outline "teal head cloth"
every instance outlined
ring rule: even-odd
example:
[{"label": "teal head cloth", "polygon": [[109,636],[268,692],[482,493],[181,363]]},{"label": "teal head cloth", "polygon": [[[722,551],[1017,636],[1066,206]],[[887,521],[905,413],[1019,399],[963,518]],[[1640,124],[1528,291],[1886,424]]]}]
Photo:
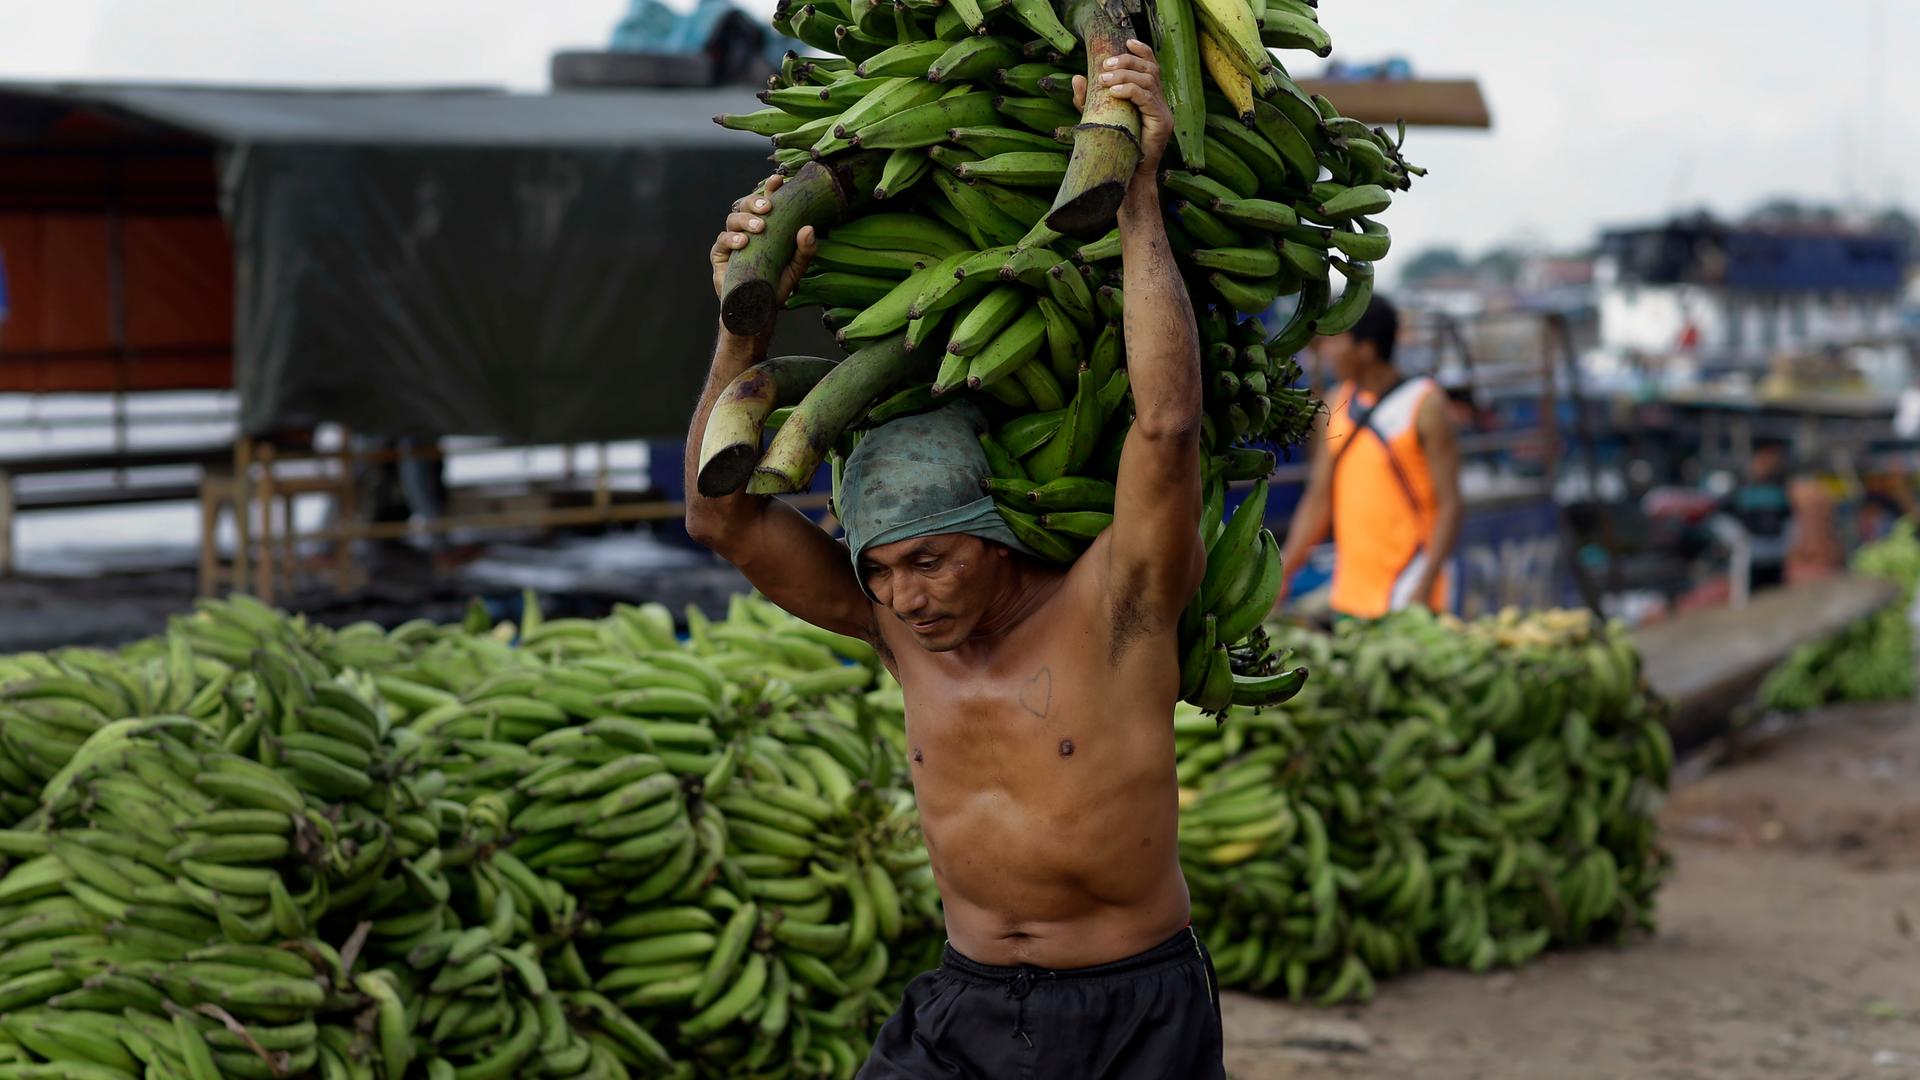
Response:
[{"label": "teal head cloth", "polygon": [[1028,555],[1035,554],[1017,539],[983,491],[983,481],[991,472],[978,438],[985,421],[970,403],[958,402],[937,410],[898,419],[866,432],[847,461],[842,478],[840,516],[862,590],[867,590],[859,561],[867,548],[933,535],[965,534],[996,542]]}]

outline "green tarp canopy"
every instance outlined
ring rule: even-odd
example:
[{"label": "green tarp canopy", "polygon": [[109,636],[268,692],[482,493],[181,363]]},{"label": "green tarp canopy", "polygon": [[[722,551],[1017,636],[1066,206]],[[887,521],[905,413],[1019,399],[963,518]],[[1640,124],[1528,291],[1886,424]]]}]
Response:
[{"label": "green tarp canopy", "polygon": [[[476,435],[531,442],[680,437],[704,372],[717,317],[706,254],[730,204],[768,172],[766,140],[718,128],[714,114],[759,108],[748,89],[560,92],[530,96],[486,90],[387,92],[15,85],[4,95],[110,114],[206,141],[217,155],[221,206],[235,253],[234,377],[244,427],[255,435],[331,421],[363,433],[414,436]],[[812,315],[794,314],[783,327],[774,351],[838,355]]]}]

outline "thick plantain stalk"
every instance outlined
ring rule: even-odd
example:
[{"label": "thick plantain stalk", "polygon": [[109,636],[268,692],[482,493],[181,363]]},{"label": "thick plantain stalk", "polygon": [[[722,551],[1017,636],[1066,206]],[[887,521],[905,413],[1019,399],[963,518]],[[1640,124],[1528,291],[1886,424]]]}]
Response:
[{"label": "thick plantain stalk", "polygon": [[760,455],[762,430],[768,415],[776,408],[796,403],[837,365],[835,361],[807,356],[789,356],[770,359],[747,369],[723,390],[710,411],[703,437],[697,484],[700,495],[715,498],[737,493],[747,484]]},{"label": "thick plantain stalk", "polygon": [[721,303],[721,321],[731,333],[755,336],[771,326],[776,310],[776,291],[780,276],[794,257],[799,229],[809,225],[820,227],[832,224],[869,199],[888,156],[884,151],[852,154],[834,163],[810,162],[784,183],[775,197],[776,211],[766,219],[767,229],[729,260]]},{"label": "thick plantain stalk", "polygon": [[912,381],[930,379],[939,357],[928,350],[908,352],[901,334],[865,346],[841,362],[806,395],[773,438],[746,488],[752,494],[777,494],[803,491],[827,453],[853,423],[862,418],[874,402]]},{"label": "thick plantain stalk", "polygon": [[1054,231],[1072,237],[1091,240],[1103,236],[1112,228],[1120,205],[1139,161],[1140,118],[1137,109],[1124,99],[1116,98],[1098,82],[1104,61],[1110,57],[1127,54],[1126,42],[1134,36],[1123,15],[1108,7],[1105,0],[1072,0],[1067,9],[1067,21],[1086,44],[1088,60],[1086,97],[1080,124],[1074,129],[1074,147],[1067,170],[1045,223]]}]

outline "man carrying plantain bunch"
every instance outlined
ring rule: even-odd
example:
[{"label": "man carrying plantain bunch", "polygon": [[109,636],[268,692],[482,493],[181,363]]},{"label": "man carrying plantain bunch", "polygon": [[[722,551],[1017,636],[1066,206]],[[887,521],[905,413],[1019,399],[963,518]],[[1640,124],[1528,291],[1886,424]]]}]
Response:
[{"label": "man carrying plantain bunch", "polygon": [[[694,474],[708,414],[723,387],[766,355],[767,341],[719,332],[712,367],[688,437],[688,531],[741,570],[763,594],[802,620],[870,642],[904,689],[911,774],[950,937],[941,968],[913,980],[898,1011],[879,1033],[861,1077],[1223,1077],[1218,992],[1209,959],[1190,926],[1189,895],[1176,855],[1177,805],[1171,717],[1178,694],[1177,621],[1203,578],[1199,444],[1202,396],[1196,319],[1162,225],[1157,173],[1172,125],[1152,51],[1136,40],[1100,74],[1101,84],[1141,112],[1141,157],[1119,213],[1125,280],[1124,334],[1136,414],[1121,456],[1113,524],[1069,567],[1033,558],[1000,518],[980,484],[989,473],[971,407],[962,403],[869,430],[846,464],[841,489],[845,547],[786,504],[750,494],[699,497]],[[728,263],[779,210],[779,178],[736,206],[711,253],[717,291]],[[782,299],[799,279],[815,243],[808,228],[779,287]]]}]

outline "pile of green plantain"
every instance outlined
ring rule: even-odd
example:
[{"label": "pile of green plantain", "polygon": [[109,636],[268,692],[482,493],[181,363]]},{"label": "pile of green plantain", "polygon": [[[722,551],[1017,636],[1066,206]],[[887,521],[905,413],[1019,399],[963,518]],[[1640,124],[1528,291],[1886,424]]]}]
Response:
[{"label": "pile of green plantain", "polygon": [[[907,778],[900,692],[862,644],[805,626],[757,598],[737,597],[723,621],[687,611],[684,639],[660,606],[621,607],[603,620],[543,619],[530,603],[520,623],[323,628],[234,596],[176,620],[167,635],[114,653],[76,648],[0,659],[0,1038],[0,1080],[241,1080],[551,1077],[851,1077],[908,977],[937,963],[944,928]],[[1671,751],[1620,631],[1562,613],[1461,624],[1411,614],[1325,636],[1282,628],[1275,639],[1328,674],[1283,710],[1229,709],[1223,727],[1191,707],[1176,716],[1182,861],[1224,984],[1331,1003],[1365,998],[1377,978],[1431,963],[1475,969],[1523,962],[1545,945],[1609,940],[1649,923],[1662,867],[1650,807],[1665,784]]]},{"label": "pile of green plantain", "polygon": [[1658,702],[1641,684],[1637,654],[1621,625],[1600,626],[1585,611],[1545,612],[1523,619],[1513,612],[1465,624],[1421,609],[1373,622],[1344,622],[1333,635],[1287,628],[1276,636],[1322,675],[1282,711],[1233,710],[1217,732],[1212,718],[1184,710],[1176,717],[1182,861],[1194,900],[1194,923],[1206,936],[1222,983],[1327,1004],[1370,998],[1375,979],[1435,965],[1478,971],[1523,963],[1546,947],[1618,940],[1653,925],[1655,894],[1667,870],[1653,814],[1668,782],[1673,755]]},{"label": "pile of green plantain", "polygon": [[872,652],[742,597],[727,621],[697,624],[684,645],[663,608],[626,608],[601,621],[523,619],[522,624],[324,629],[237,597],[176,621],[167,636],[117,653],[72,649],[0,659],[0,784],[8,794],[0,840],[0,1078],[7,1080],[279,1080],[697,1077],[851,1077],[907,977],[934,965],[943,939],[938,901],[904,773],[897,690],[877,692]]},{"label": "pile of green plantain", "polygon": [[1911,700],[1915,694],[1915,651],[1909,612],[1920,584],[1920,540],[1911,521],[1901,521],[1887,537],[1862,547],[1851,560],[1851,571],[1857,575],[1891,582],[1899,587],[1899,600],[1829,639],[1802,646],[1770,673],[1757,694],[1762,707],[1788,712],[1807,711],[1838,702],[1887,702]]},{"label": "pile of green plantain", "polygon": [[[1167,233],[1199,318],[1206,408],[1202,432],[1211,584],[1182,625],[1186,699],[1209,711],[1285,699],[1301,676],[1280,670],[1252,632],[1279,590],[1278,547],[1257,522],[1222,548],[1227,485],[1266,476],[1274,455],[1306,437],[1319,405],[1297,382],[1295,354],[1315,336],[1349,329],[1370,304],[1375,262],[1388,253],[1391,236],[1375,218],[1420,171],[1400,155],[1403,138],[1352,120],[1294,84],[1273,49],[1331,52],[1316,6],[1297,0],[1151,0],[1143,13],[1091,0],[904,0],[781,2],[773,26],[832,56],[789,56],[753,113],[717,117],[722,125],[771,137],[783,183],[765,231],[728,264],[721,319],[735,334],[761,333],[774,316],[775,285],[805,225],[823,238],[788,307],[819,306],[849,356],[841,360],[787,356],[766,361],[726,388],[703,436],[698,488],[704,494],[801,492],[830,455],[835,479],[862,429],[965,395],[980,405],[992,424],[984,439],[1003,516],[1024,543],[1047,558],[1068,563],[1111,521],[1113,483],[1132,412],[1122,325],[1124,306],[1116,212],[1139,161],[1137,110],[1097,85],[1097,69],[1133,36],[1154,40],[1175,130],[1160,179]],[[1293,316],[1271,336],[1254,317],[1290,295]],[[1083,109],[1073,107],[1075,73],[1092,85]]]}]

